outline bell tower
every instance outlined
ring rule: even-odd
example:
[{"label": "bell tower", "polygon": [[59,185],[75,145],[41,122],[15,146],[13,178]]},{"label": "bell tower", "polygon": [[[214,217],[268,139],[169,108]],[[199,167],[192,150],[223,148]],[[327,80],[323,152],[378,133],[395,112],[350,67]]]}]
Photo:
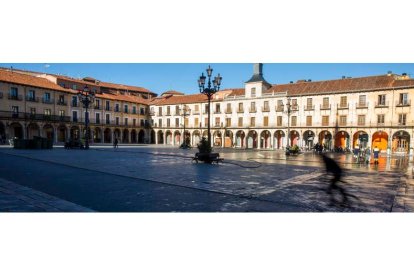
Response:
[{"label": "bell tower", "polygon": [[266,81],[263,77],[263,64],[261,63],[255,63],[253,66],[253,76],[246,82],[245,83],[245,93],[246,97],[250,98],[261,97],[263,92],[264,92],[272,86],[271,84]]}]

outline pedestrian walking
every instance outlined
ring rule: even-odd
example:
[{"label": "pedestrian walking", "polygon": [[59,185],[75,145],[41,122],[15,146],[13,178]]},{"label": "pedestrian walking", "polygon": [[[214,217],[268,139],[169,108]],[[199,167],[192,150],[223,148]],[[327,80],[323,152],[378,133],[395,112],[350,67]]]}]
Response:
[{"label": "pedestrian walking", "polygon": [[[338,163],[333,159],[325,155],[327,154],[322,154],[322,158],[326,168],[327,175],[331,174],[333,176],[331,180],[330,179],[330,184],[326,191],[330,196],[330,205],[335,205],[339,203],[341,206],[345,206],[348,202],[348,198],[347,194],[345,190],[342,186],[339,185],[339,182],[341,182],[342,172],[342,170]],[[336,200],[333,191],[336,190],[341,194],[342,200],[340,201]]]},{"label": "pedestrian walking", "polygon": [[114,140],[114,146],[113,144],[114,148],[118,148],[118,141],[117,136]]},{"label": "pedestrian walking", "polygon": [[378,164],[379,163],[378,161],[380,150],[377,146],[375,146],[373,151],[374,157],[374,164]]}]

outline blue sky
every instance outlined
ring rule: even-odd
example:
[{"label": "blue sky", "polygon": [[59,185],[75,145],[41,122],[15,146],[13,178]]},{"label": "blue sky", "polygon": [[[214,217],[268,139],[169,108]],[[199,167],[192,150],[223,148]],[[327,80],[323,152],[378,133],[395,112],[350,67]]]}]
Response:
[{"label": "blue sky", "polygon": [[[193,63],[120,63],[78,63],[33,63],[29,64],[23,63],[2,63],[0,67],[8,67],[12,66],[17,69],[22,69],[67,75],[75,78],[89,76],[104,81],[139,86],[144,87],[159,94],[169,90],[175,90],[189,94],[198,93],[197,79],[209,64]],[[333,64],[292,63],[286,64],[272,63],[264,64],[264,76],[267,81],[273,84],[281,84],[302,79],[311,79],[315,81],[341,78],[342,76],[355,77],[385,74],[389,71],[398,74],[406,73],[414,76],[414,64],[379,64]],[[212,63],[213,75],[220,73],[223,78],[222,83],[222,88],[240,88],[244,86],[244,82],[251,77],[253,70],[253,64],[243,63]]]}]

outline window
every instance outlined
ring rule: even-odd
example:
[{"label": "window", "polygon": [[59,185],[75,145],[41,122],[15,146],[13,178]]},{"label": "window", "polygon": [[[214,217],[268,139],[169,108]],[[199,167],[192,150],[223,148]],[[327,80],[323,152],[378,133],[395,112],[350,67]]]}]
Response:
[{"label": "window", "polygon": [[385,115],[383,114],[378,114],[377,117],[377,123],[380,124],[384,124],[385,120]]},{"label": "window", "polygon": [[178,127],[179,127],[179,118],[176,118],[175,121],[175,126]]},{"label": "window", "polygon": [[378,95],[378,105],[381,106],[385,106],[386,104],[386,95]]},{"label": "window", "polygon": [[341,96],[340,101],[340,107],[347,107],[347,96]]},{"label": "window", "polygon": [[65,111],[63,110],[59,110],[59,115],[60,117],[64,117],[65,115]]},{"label": "window", "polygon": [[358,106],[361,107],[366,107],[366,95],[360,95],[359,98]]},{"label": "window", "polygon": [[267,127],[269,123],[269,117],[268,116],[264,116],[263,119],[263,126]]},{"label": "window", "polygon": [[339,122],[339,124],[343,126],[347,124],[347,116],[345,115],[341,115],[339,119],[340,119]]},{"label": "window", "polygon": [[251,97],[256,97],[256,88],[251,88]]},{"label": "window", "polygon": [[73,84],[72,87],[73,90],[77,90],[77,85],[75,84]]},{"label": "window", "polygon": [[277,116],[277,126],[282,126],[282,116]]},{"label": "window", "polygon": [[36,108],[30,108],[30,113],[31,115],[35,115],[36,113]]},{"label": "window", "polygon": [[209,105],[207,103],[205,106],[205,114],[207,114],[209,109]]},{"label": "window", "polygon": [[51,109],[44,109],[44,115],[49,116],[51,115]]},{"label": "window", "polygon": [[136,106],[133,106],[133,108],[132,113],[135,114],[136,114],[136,109],[137,111]]},{"label": "window", "polygon": [[106,101],[106,110],[109,111],[110,111],[110,102],[108,101]]},{"label": "window", "polygon": [[358,125],[358,126],[362,126],[365,125],[365,115],[358,115],[358,123],[357,121]]},{"label": "window", "polygon": [[177,104],[175,107],[175,115],[179,115],[179,107]]},{"label": "window", "polygon": [[159,112],[158,116],[162,116],[162,107],[159,107],[158,110],[158,114]]},{"label": "window", "polygon": [[226,118],[226,127],[230,127],[231,125],[231,118]]},{"label": "window", "polygon": [[[60,104],[64,104],[64,95],[59,95],[58,103]],[[99,106],[99,100],[97,100],[98,104]]]},{"label": "window", "polygon": [[[135,128],[136,124],[136,119],[134,117],[133,121],[133,125]],[[160,120],[161,120],[161,119],[160,118]]]},{"label": "window", "polygon": [[35,92],[34,90],[30,90],[28,91],[27,100],[31,101],[34,101],[35,97]]},{"label": "window", "polygon": [[96,113],[95,116],[95,118],[96,124],[100,124],[100,113]]},{"label": "window", "polygon": [[46,102],[50,102],[51,98],[50,97],[50,93],[46,92],[44,95],[44,101]]},{"label": "window", "polygon": [[216,127],[220,127],[220,119],[221,118],[217,117],[215,119],[215,125]]},{"label": "window", "polygon": [[77,107],[78,105],[78,97],[76,96],[72,96],[72,105],[73,107]]},{"label": "window", "polygon": [[256,107],[255,102],[251,102],[250,105],[250,112],[256,112]]},{"label": "window", "polygon": [[14,87],[11,87],[10,94],[12,98],[17,99],[18,97],[18,88]]},{"label": "window", "polygon": [[216,104],[215,108],[216,106],[216,113],[220,113],[220,104]]},{"label": "window", "polygon": [[72,121],[74,122],[78,122],[78,120],[77,111],[73,111],[72,114]]},{"label": "window", "polygon": [[312,116],[307,116],[306,119],[306,126],[312,126]]},{"label": "window", "polygon": [[167,115],[168,115],[172,114],[170,112],[170,106],[167,106]]},{"label": "window", "polygon": [[268,101],[264,101],[264,107],[263,105],[264,111],[269,111],[269,102]]},{"label": "window", "polygon": [[17,106],[12,106],[12,113],[14,114],[18,114],[19,112],[19,107]]},{"label": "window", "polygon": [[117,117],[115,119],[115,124],[118,125],[119,125],[119,119],[121,118]]},{"label": "window", "polygon": [[278,108],[279,106],[283,106],[283,100],[278,100],[277,103]]},{"label": "window", "polygon": [[195,105],[194,107],[196,112],[200,111],[199,110],[199,105]]},{"label": "window", "polygon": [[[162,127],[162,119],[159,119],[159,123],[158,121],[159,127]],[[135,119],[134,118],[134,120],[135,120]]]},{"label": "window", "polygon": [[110,124],[110,114],[106,114],[106,124]]},{"label": "window", "polygon": [[128,105],[124,105],[124,113],[128,113]]},{"label": "window", "polygon": [[167,127],[170,127],[170,120],[171,119],[167,118]]},{"label": "window", "polygon": [[238,120],[238,127],[243,127],[243,117],[239,117]]},{"label": "window", "polygon": [[408,105],[408,93],[400,93],[399,100],[399,104],[402,105]]},{"label": "window", "polygon": [[231,103],[227,103],[226,112],[227,113],[231,113],[232,112],[231,107]]},{"label": "window", "polygon": [[323,100],[323,106],[322,104],[323,108],[328,109],[329,107],[329,97],[324,97]]},{"label": "window", "polygon": [[329,124],[329,116],[322,116],[322,126],[328,126]]},{"label": "window", "polygon": [[124,125],[127,126],[128,126],[128,118],[124,118]]},{"label": "window", "polygon": [[145,108],[140,108],[140,115],[145,115]]},{"label": "window", "polygon": [[208,123],[208,118],[205,118],[204,126],[207,127]]},{"label": "window", "polygon": [[312,101],[313,103],[312,98],[307,98],[307,103],[306,108],[309,109],[307,110],[312,109]]},{"label": "window", "polygon": [[194,127],[198,127],[199,125],[199,118],[194,118]]},{"label": "window", "polygon": [[115,107],[115,112],[119,112],[120,111],[119,108],[119,104],[116,104]]},{"label": "window", "polygon": [[291,119],[291,126],[296,126],[297,124],[297,116],[292,116]]},{"label": "window", "polygon": [[398,123],[400,125],[406,125],[406,114],[399,114],[399,118]]},{"label": "window", "polygon": [[184,122],[185,126],[188,126],[189,124],[189,119],[188,118],[184,118]]},{"label": "window", "polygon": [[250,125],[251,127],[255,127],[255,117],[251,117],[250,120]]},{"label": "window", "polygon": [[243,112],[243,103],[239,103],[238,106],[238,112]]}]

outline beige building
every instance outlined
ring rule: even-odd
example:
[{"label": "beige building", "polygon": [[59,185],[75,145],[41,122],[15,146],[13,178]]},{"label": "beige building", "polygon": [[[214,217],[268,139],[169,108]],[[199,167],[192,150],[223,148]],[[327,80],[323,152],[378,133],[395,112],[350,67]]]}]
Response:
[{"label": "beige building", "polygon": [[151,134],[149,121],[148,102],[156,94],[144,88],[103,82],[91,78],[77,79],[62,76],[2,68],[0,72],[0,136],[3,142],[14,137],[31,139],[34,135],[53,139],[55,143],[62,143],[70,139],[79,139],[85,131],[85,109],[78,99],[77,93],[86,87],[97,94],[94,104],[88,108],[90,121],[91,143],[112,143],[116,136],[122,143],[151,143]]},{"label": "beige building", "polygon": [[[290,132],[290,145],[297,145],[302,148],[311,148],[319,142],[329,149],[339,148],[370,147],[378,146],[383,152],[388,151],[404,153],[411,152],[414,146],[413,135],[414,119],[411,99],[414,95],[414,81],[406,74],[399,75],[390,73],[378,76],[351,78],[344,77],[336,80],[321,81],[301,80],[294,83],[274,85],[269,84],[263,77],[262,64],[255,64],[253,77],[245,83],[244,88],[223,90],[218,92],[214,97],[211,108],[212,142],[214,146],[265,149],[281,149],[287,146],[287,133]],[[183,141],[184,121],[185,117],[186,134],[194,146],[202,136],[207,136],[207,98],[201,94],[189,95],[168,92],[151,100],[150,107],[156,135],[156,143],[178,145]],[[184,117],[182,110],[187,107],[189,115]],[[290,114],[287,109],[288,99],[291,103]]]}]

